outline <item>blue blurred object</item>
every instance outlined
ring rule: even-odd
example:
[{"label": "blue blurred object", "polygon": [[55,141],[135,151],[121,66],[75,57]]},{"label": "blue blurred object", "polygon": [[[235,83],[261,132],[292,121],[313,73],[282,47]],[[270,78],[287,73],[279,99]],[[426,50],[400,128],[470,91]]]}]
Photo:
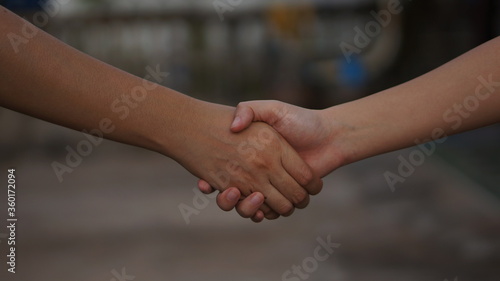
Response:
[{"label": "blue blurred object", "polygon": [[46,0],[0,0],[0,4],[6,8],[12,11],[17,12],[21,12],[34,11],[41,10],[43,5],[48,1]]},{"label": "blue blurred object", "polygon": [[339,71],[339,78],[341,86],[346,86],[350,88],[358,88],[364,86],[366,82],[367,78],[367,73],[365,68],[358,56],[352,56],[350,63],[345,60],[340,60]]}]

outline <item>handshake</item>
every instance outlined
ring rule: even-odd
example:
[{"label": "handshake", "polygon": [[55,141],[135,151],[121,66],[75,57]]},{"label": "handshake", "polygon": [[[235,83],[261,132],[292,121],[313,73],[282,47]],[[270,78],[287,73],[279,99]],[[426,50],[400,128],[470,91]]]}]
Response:
[{"label": "handshake", "polygon": [[[198,186],[203,193],[211,193],[217,190],[221,192],[217,197],[217,203],[222,210],[229,211],[235,207],[241,216],[260,223],[264,218],[271,219],[291,215],[295,208],[303,209],[309,204],[309,196],[321,192],[322,182],[320,178],[343,164],[345,160],[339,143],[340,137],[333,138],[337,132],[333,122],[328,122],[327,110],[321,111],[306,109],[276,101],[253,101],[241,103],[237,107],[231,124],[226,130],[229,136],[225,142],[233,147],[210,150],[215,154],[216,164],[209,169],[208,176],[199,181]],[[211,137],[222,137],[225,133],[219,133]]]}]

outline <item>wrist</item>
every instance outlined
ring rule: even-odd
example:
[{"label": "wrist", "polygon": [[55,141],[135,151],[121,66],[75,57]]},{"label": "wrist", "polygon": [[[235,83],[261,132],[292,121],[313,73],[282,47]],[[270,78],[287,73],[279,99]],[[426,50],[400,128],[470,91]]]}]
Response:
[{"label": "wrist", "polygon": [[188,98],[179,109],[174,119],[170,121],[173,125],[169,130],[156,130],[154,138],[159,152],[175,160],[185,166],[186,163],[194,163],[199,157],[204,146],[208,147],[214,144],[215,140],[222,135],[230,132],[230,123],[234,114],[234,109],[226,106],[211,103],[188,97]]},{"label": "wrist", "polygon": [[318,111],[327,135],[326,142],[328,147],[326,155],[332,156],[336,159],[335,164],[330,168],[329,172],[353,162],[354,162],[353,158],[354,156],[349,141],[349,135],[353,129],[351,125],[346,122],[339,108],[341,106],[335,106]]},{"label": "wrist", "polygon": [[389,110],[385,100],[380,100],[381,94],[377,94],[361,99],[332,107],[325,110],[326,120],[332,120],[331,124],[332,130],[332,142],[338,147],[341,152],[344,165],[362,160],[377,155],[405,147],[408,142],[406,134],[402,133],[401,122],[400,117],[391,110]]},{"label": "wrist", "polygon": [[185,142],[192,129],[195,117],[193,112],[196,112],[196,108],[201,101],[179,93],[167,88],[162,87],[151,95],[150,102],[145,106],[140,118],[147,121],[137,125],[135,132],[140,138],[141,142],[140,146],[177,160]]},{"label": "wrist", "polygon": [[326,121],[324,126],[328,127],[329,136],[328,139],[330,155],[335,155],[337,159],[337,168],[352,163],[356,162],[377,154],[377,147],[373,141],[376,136],[374,128],[369,123],[369,121],[362,117],[358,109],[349,103],[346,103],[325,109],[320,112],[322,119]]}]

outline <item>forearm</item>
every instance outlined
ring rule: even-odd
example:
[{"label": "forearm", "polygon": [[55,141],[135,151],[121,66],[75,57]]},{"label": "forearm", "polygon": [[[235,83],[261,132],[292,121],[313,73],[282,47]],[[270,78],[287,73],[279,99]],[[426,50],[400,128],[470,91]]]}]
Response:
[{"label": "forearm", "polygon": [[[2,8],[0,35],[1,40],[0,59],[2,63],[0,70],[0,105],[13,110],[76,130],[101,131],[106,138],[155,150],[159,150],[168,147],[175,151],[175,144],[180,142],[180,134],[157,134],[161,132],[178,132],[185,128],[180,121],[186,120],[186,109],[194,100],[171,90],[136,77],[92,58],[66,45],[40,30],[28,43],[19,46],[18,53],[9,45],[8,33],[22,34],[21,28],[28,23]],[[168,143],[160,148],[159,142]],[[160,74],[160,79],[165,79],[165,74]],[[157,139],[161,135],[162,139]]]},{"label": "forearm", "polygon": [[500,37],[499,37],[422,76],[403,84],[359,100],[333,107],[322,112],[331,125],[342,127],[343,134],[337,139],[331,140],[338,145],[345,148],[345,164],[357,161],[372,156],[410,146],[427,141],[492,124],[500,121]]}]

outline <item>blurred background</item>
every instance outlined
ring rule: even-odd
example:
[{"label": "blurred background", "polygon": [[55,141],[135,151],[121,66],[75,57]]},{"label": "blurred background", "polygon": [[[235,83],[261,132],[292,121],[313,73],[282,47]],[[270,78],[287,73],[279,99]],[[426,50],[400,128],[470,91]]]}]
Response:
[{"label": "blurred background", "polygon": [[[16,168],[18,177],[18,274],[12,275],[0,270],[0,280],[387,280],[500,280],[500,127],[496,125],[449,138],[392,193],[384,177],[385,171],[397,171],[399,154],[407,157],[412,148],[371,158],[342,168],[325,178],[324,192],[313,198],[308,209],[296,211],[293,216],[257,225],[219,210],[213,198],[195,197],[196,179],[173,161],[152,152],[108,141],[94,148],[90,156],[60,183],[51,167],[52,161],[64,162],[67,145],[72,147],[85,138],[82,133],[73,131],[0,108],[0,177],[6,179],[8,168]],[[251,99],[275,99],[310,108],[324,108],[363,97],[414,78],[499,35],[500,31],[500,2],[491,0],[401,1],[400,12],[366,30],[370,22],[377,22],[377,15],[399,1],[347,0],[246,1],[228,0],[142,0],[50,0],[46,1],[0,0],[1,4],[79,50],[140,77],[146,75],[146,66],[157,66],[171,74],[163,85],[200,99],[232,105]],[[341,245],[329,258],[313,267],[303,262],[313,256],[318,240],[328,238]],[[0,261],[5,265],[7,229],[0,229]],[[303,275],[284,275],[295,265],[310,269]],[[186,222],[180,210],[184,205],[197,210]],[[6,192],[2,192],[0,218],[6,222]],[[115,275],[124,272],[128,278]]]}]

